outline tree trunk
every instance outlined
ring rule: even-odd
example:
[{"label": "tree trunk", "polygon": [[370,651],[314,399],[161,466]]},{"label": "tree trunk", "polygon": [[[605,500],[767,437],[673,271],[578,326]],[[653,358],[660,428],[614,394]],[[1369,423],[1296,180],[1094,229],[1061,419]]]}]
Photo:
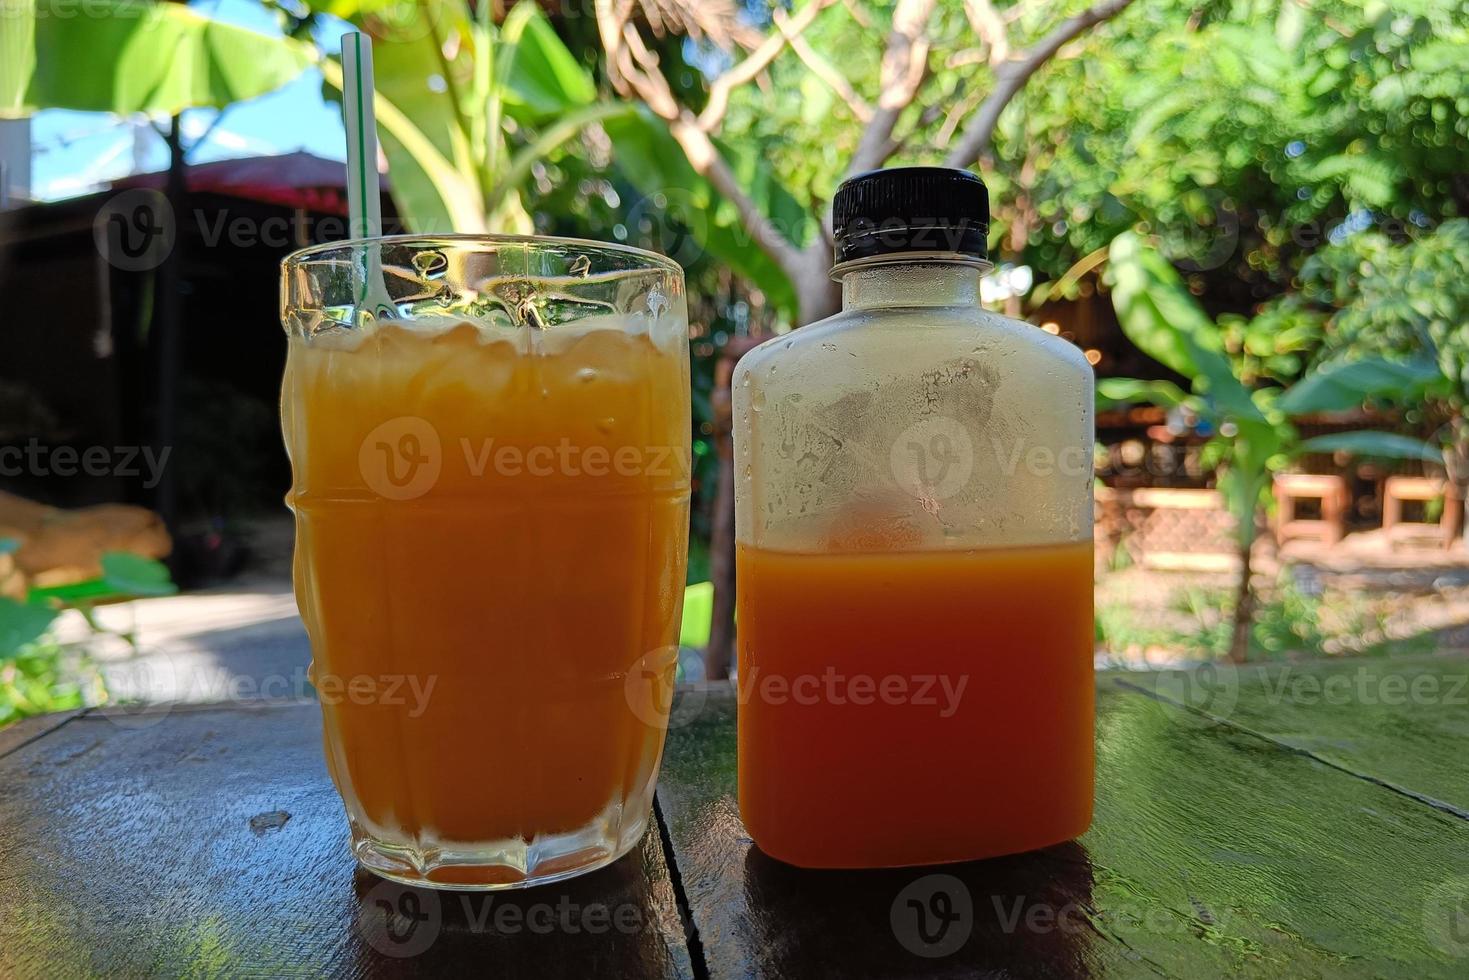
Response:
[{"label": "tree trunk", "polygon": [[708,647],[705,652],[705,678],[712,680],[727,680],[734,659],[735,597],[734,482],[731,437],[726,429],[716,436],[718,472],[709,554],[710,574],[713,587],[712,616]]},{"label": "tree trunk", "polygon": [[[165,256],[158,270],[155,318],[150,342],[154,348],[156,379],[153,441],[159,453],[176,450],[180,357],[181,289],[186,201],[186,161],[181,142],[181,123],[179,115],[173,115],[166,140],[169,150],[169,167],[165,187],[177,231],[172,248]],[[176,535],[178,514],[177,485],[174,466],[163,466],[154,493],[154,507],[170,532]]]},{"label": "tree trunk", "polygon": [[734,368],[740,357],[760,342],[760,338],[738,337],[730,340],[723,349],[715,369],[713,391],[711,397],[715,445],[719,466],[710,542],[710,576],[713,587],[712,618],[709,641],[705,654],[706,678],[713,680],[727,679],[734,659],[736,574],[735,569],[735,535],[734,466],[732,436],[732,400],[731,381]]},{"label": "tree trunk", "polygon": [[800,307],[797,324],[803,325],[823,319],[841,311],[841,292],[839,284],[830,280],[826,273],[822,273],[820,278],[798,285],[798,300]]},{"label": "tree trunk", "polygon": [[[1033,221],[1036,216],[1032,203],[1030,190],[1034,185],[1036,177],[1035,155],[1033,151],[1028,151],[1018,174],[1018,191],[1014,205],[1014,218],[1010,228],[1009,253],[1015,257],[1017,262],[1022,260],[1029,242]],[[1018,319],[1023,318],[1022,297],[1019,292],[1011,292],[1005,297],[1005,315]],[[999,258],[992,256],[997,265]]]},{"label": "tree trunk", "polygon": [[1452,436],[1451,443],[1442,450],[1447,479],[1445,488],[1446,530],[1444,547],[1451,548],[1455,539],[1463,535],[1469,515],[1465,513],[1469,505],[1469,422],[1460,417],[1450,421]]},{"label": "tree trunk", "polygon": [[834,315],[841,307],[841,285],[830,278],[830,270],[834,260],[833,251],[824,240],[806,248],[801,254],[800,264],[793,277],[793,283],[799,308],[796,320],[797,327]]},{"label": "tree trunk", "polygon": [[1446,550],[1454,548],[1454,543],[1463,537],[1465,524],[1466,493],[1463,486],[1452,481],[1446,484],[1443,505],[1445,509],[1443,546]]},{"label": "tree trunk", "polygon": [[1232,663],[1241,664],[1248,660],[1249,646],[1254,609],[1254,595],[1252,587],[1252,552],[1253,535],[1247,535],[1240,549],[1240,574],[1236,592],[1231,639],[1228,657]]}]

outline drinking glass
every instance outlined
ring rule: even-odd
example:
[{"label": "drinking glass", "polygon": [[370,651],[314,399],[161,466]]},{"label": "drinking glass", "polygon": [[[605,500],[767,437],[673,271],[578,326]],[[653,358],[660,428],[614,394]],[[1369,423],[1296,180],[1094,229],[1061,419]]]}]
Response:
[{"label": "drinking glass", "polygon": [[660,760],[676,663],[685,569],[690,485],[690,400],[686,303],[681,269],[665,257],[627,247],[566,239],[501,236],[379,237],[307,248],[284,260],[281,304],[288,349],[282,396],[283,433],[294,474],[288,502],[296,517],[295,592],[312,646],[312,679],[322,706],[327,764],[347,810],[353,852],[360,863],[383,877],[429,886],[494,889],[562,879],[610,863],[633,846],[645,830]]}]

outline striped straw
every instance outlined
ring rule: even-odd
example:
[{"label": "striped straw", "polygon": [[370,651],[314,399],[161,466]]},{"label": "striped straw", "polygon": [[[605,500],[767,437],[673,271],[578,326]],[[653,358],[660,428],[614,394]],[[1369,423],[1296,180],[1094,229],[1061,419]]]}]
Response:
[{"label": "striped straw", "polygon": [[371,40],[365,33],[353,32],[343,35],[341,57],[343,69],[343,99],[344,121],[347,141],[348,191],[350,237],[356,239],[382,236],[382,225],[377,168],[377,138],[373,101],[374,85]]}]

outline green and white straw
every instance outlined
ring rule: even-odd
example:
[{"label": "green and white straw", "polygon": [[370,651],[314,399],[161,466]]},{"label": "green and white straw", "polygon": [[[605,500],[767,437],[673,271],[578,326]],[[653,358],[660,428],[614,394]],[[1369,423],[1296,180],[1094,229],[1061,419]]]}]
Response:
[{"label": "green and white straw", "polygon": [[362,275],[356,289],[359,310],[367,312],[370,317],[381,316],[393,307],[384,282],[381,243],[373,240],[382,236],[380,190],[377,168],[377,137],[374,108],[374,87],[371,40],[366,34],[354,32],[343,35],[342,46],[344,124],[347,142],[349,233],[351,239],[367,239],[353,268]]},{"label": "green and white straw", "polygon": [[377,137],[373,102],[374,86],[371,41],[364,33],[352,32],[343,36],[341,55],[343,70],[343,104],[347,149],[349,219],[350,238],[357,239],[382,236],[382,226],[377,161]]}]

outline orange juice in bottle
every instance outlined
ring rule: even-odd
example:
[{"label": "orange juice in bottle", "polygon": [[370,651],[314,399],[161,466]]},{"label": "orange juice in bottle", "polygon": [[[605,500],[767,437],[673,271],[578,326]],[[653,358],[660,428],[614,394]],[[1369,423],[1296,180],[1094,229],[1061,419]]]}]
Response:
[{"label": "orange juice in bottle", "polygon": [[288,360],[282,398],[285,437],[295,473],[289,502],[296,515],[295,590],[313,648],[312,677],[322,703],[328,766],[346,804],[357,858],[379,874],[419,883],[486,888],[554,879],[606,863],[632,847],[646,825],[664,734],[663,707],[672,684],[684,577],[689,495],[689,384],[682,274],[669,261],[632,250],[555,240],[467,239],[388,241],[380,246],[385,284],[399,301],[367,318],[348,291],[355,257],[346,245],[301,253],[287,265]]},{"label": "orange juice in bottle", "polygon": [[1093,799],[1092,372],[1080,350],[1030,325],[981,310],[978,285],[987,263],[988,195],[978,177],[942,168],[904,168],[859,175],[840,188],[833,208],[843,312],[756,348],[739,363],[734,378],[738,582],[739,792],[741,815],[755,843],[772,857],[807,867],[880,867],[960,861],[1028,850],[1071,839],[1089,826]]}]

